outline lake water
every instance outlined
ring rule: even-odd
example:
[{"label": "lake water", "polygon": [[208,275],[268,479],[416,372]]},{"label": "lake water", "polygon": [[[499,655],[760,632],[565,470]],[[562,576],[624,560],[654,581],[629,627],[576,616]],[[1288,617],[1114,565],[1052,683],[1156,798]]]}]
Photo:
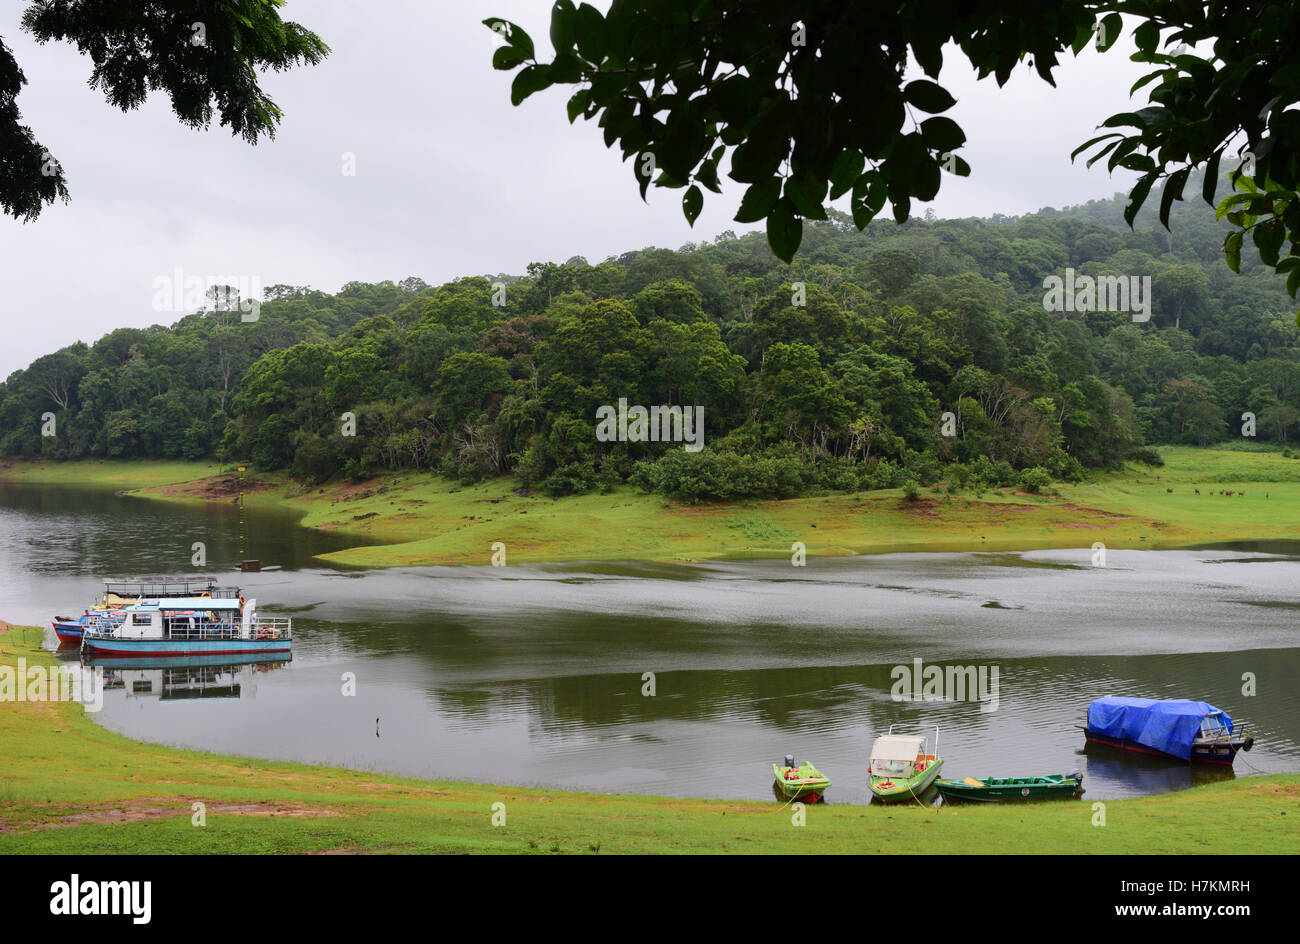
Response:
[{"label": "lake water", "polygon": [[[227,573],[267,610],[295,617],[293,660],[258,664],[108,663],[109,690],[96,721],[135,738],[252,756],[326,763],[409,775],[617,792],[771,799],[771,764],[788,753],[814,761],[835,782],[826,797],[832,803],[866,803],[865,767],[872,740],[890,728],[938,734],[945,776],[1006,776],[1083,770],[1087,801],[1179,789],[1220,775],[1193,767],[1082,751],[1081,725],[1089,699],[1107,694],[1203,698],[1250,724],[1257,746],[1238,756],[1234,775],[1300,771],[1300,545],[1173,551],[1108,551],[1106,568],[1091,567],[1091,547],[1026,553],[906,554],[809,560],[803,569],[784,561],[675,565],[634,563],[346,571],[317,566],[311,556],[357,541],[299,527],[293,515],[246,510],[248,546],[240,553],[237,509],[227,504],[195,506],[148,501],[95,490],[0,484],[0,619],[48,627],[51,615],[79,612],[96,592],[99,577],[138,574]],[[997,669],[996,702],[901,702],[891,698],[892,669],[932,664]],[[241,555],[281,568],[254,575],[233,572]],[[195,540],[207,544],[208,567],[189,566]],[[1243,695],[1244,674],[1253,672],[1257,695]]]}]

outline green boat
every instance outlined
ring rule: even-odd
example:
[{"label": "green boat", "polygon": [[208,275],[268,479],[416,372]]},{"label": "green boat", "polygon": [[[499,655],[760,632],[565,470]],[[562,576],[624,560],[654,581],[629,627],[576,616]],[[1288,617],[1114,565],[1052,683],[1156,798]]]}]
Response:
[{"label": "green boat", "polygon": [[945,802],[954,801],[970,801],[989,802],[1012,801],[1040,798],[1073,797],[1083,793],[1081,772],[1072,771],[1066,774],[1057,774],[1033,777],[976,779],[968,777],[961,781],[942,779],[936,780],[936,785]]},{"label": "green boat", "polygon": [[882,802],[917,799],[934,783],[942,768],[942,759],[937,754],[938,730],[936,726],[934,750],[930,750],[926,736],[893,734],[891,725],[889,733],[876,739],[872,749],[868,771],[869,787],[875,799]]},{"label": "green boat", "polygon": [[812,763],[805,761],[797,766],[793,764],[794,758],[787,755],[785,764],[773,764],[773,770],[775,785],[780,793],[791,800],[806,800],[810,802],[820,802],[824,791],[830,786],[830,780],[817,770]]}]

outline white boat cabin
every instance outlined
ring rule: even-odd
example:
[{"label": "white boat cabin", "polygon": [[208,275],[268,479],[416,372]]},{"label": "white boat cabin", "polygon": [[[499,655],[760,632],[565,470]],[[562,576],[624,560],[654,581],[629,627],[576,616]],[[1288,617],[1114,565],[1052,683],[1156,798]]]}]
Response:
[{"label": "white boat cabin", "polygon": [[935,742],[932,752],[926,736],[893,734],[891,724],[890,732],[877,738],[872,748],[869,761],[869,773],[875,777],[909,779],[916,773],[937,760],[938,728],[935,728]]},{"label": "white boat cabin", "polygon": [[870,770],[873,775],[887,777],[910,778],[915,772],[916,764],[925,751],[925,738],[921,736],[901,735],[886,735],[878,738],[873,746],[870,757]]},{"label": "white boat cabin", "polygon": [[203,597],[173,597],[142,600],[119,611],[122,620],[111,622],[92,615],[90,630],[94,635],[110,635],[120,639],[261,639],[289,637],[292,623],[287,617],[258,618],[255,599]]}]

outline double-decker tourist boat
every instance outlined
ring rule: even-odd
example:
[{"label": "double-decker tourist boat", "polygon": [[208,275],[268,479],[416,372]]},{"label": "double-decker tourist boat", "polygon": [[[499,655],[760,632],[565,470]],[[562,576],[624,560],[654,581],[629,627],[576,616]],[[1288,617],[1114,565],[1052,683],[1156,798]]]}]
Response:
[{"label": "double-decker tourist boat", "polygon": [[118,657],[223,655],[257,653],[289,653],[292,646],[292,620],[288,617],[272,617],[259,614],[254,599],[246,600],[238,593],[234,598],[213,596],[148,598],[122,608],[120,618],[90,613],[82,638],[83,650],[93,655]]},{"label": "double-decker tourist boat", "polygon": [[1231,767],[1239,750],[1249,751],[1255,742],[1245,725],[1235,724],[1227,713],[1206,702],[1182,699],[1152,699],[1109,696],[1091,701],[1084,730],[1086,743],[1137,754]]},{"label": "double-decker tourist boat", "polygon": [[90,617],[96,615],[106,622],[121,621],[122,609],[145,598],[194,597],[203,596],[223,598],[237,598],[240,591],[235,587],[217,587],[217,578],[209,576],[188,577],[145,577],[104,581],[104,588],[96,600],[78,617],[54,616],[52,626],[61,643],[79,643]]}]

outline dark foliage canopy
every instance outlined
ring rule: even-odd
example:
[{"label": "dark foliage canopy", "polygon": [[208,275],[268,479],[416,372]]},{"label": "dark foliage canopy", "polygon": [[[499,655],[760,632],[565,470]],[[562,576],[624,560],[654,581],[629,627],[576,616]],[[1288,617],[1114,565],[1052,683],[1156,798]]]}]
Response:
[{"label": "dark foliage canopy", "polygon": [[[273,137],[282,112],[258,84],[258,70],[284,70],[300,63],[316,64],[330,52],[321,38],[279,15],[281,0],[38,0],[26,7],[21,25],[40,42],[63,41],[72,43],[93,62],[90,83],[113,106],[127,112],[139,106],[151,91],[165,91],[180,122],[193,128],[207,128],[214,118],[253,145],[264,136]],[[10,49],[0,40],[0,210],[21,220],[34,220],[46,204],[69,197],[63,171],[56,158],[22,122],[16,98],[26,80]]]},{"label": "dark foliage canopy", "polygon": [[[861,229],[889,203],[897,222],[911,216],[913,200],[928,201],[938,194],[944,173],[970,174],[959,152],[966,135],[945,113],[956,101],[939,81],[945,45],[954,44],[979,72],[1003,85],[1022,62],[1051,84],[1061,55],[1110,50],[1124,29],[1133,26],[1137,60],[1154,67],[1132,90],[1148,89],[1150,106],[1104,119],[1103,127],[1136,129],[1106,132],[1075,151],[1097,146],[1090,160],[1141,172],[1126,213],[1130,222],[1156,184],[1164,181],[1160,216],[1163,223],[1193,170],[1206,164],[1204,199],[1213,203],[1220,162],[1235,158],[1234,181],[1246,192],[1230,197],[1219,208],[1234,226],[1223,247],[1235,269],[1247,232],[1267,264],[1286,274],[1292,297],[1300,287],[1300,200],[1296,196],[1300,153],[1300,8],[1262,0],[1066,0],[1056,3],[1027,3],[1022,0],[903,0],[894,3],[815,0],[795,5],[781,0],[614,0],[606,14],[588,4],[557,0],[550,20],[551,60],[539,58],[532,37],[500,17],[484,21],[506,40],[492,60],[496,69],[517,70],[510,93],[514,104],[551,85],[578,85],[568,104],[569,119],[595,119],[633,167],[643,197],[649,185],[684,189],[683,212],[692,223],[701,211],[705,189],[718,193],[721,172],[747,186],[735,220],[765,222],[772,251],[788,262],[801,244],[804,220],[824,220],[829,202],[850,193],[853,221]],[[908,78],[909,58],[926,77]]]}]

